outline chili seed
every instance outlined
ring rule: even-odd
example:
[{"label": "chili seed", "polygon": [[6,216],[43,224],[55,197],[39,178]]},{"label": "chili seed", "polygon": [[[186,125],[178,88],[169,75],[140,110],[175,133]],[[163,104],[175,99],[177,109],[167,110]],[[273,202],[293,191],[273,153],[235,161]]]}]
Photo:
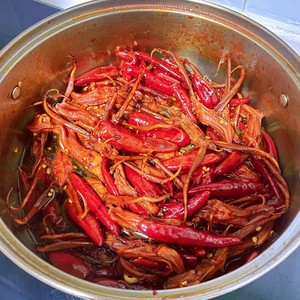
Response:
[{"label": "chili seed", "polygon": [[187,281],[183,281],[183,283],[182,281],[180,285],[183,287],[185,287],[189,284],[188,283]]},{"label": "chili seed", "polygon": [[257,228],[256,226],[256,231],[258,232],[262,230],[262,226],[258,226]]},{"label": "chili seed", "polygon": [[124,274],[124,280],[128,283],[137,283],[138,281],[139,280],[135,277],[130,276],[125,273]]},{"label": "chili seed", "polygon": [[256,244],[258,241],[258,239],[255,235],[253,238],[252,236],[252,241]]},{"label": "chili seed", "polygon": [[19,148],[18,147],[14,147],[13,150],[14,153],[18,153],[19,152]]}]

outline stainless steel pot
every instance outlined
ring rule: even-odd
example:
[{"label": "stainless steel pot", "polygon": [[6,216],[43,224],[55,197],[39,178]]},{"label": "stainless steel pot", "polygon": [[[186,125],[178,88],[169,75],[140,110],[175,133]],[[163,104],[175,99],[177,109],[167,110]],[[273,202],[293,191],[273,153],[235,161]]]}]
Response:
[{"label": "stainless steel pot", "polygon": [[[57,14],[43,21],[22,34],[0,52],[0,168],[1,172],[0,191],[0,249],[12,260],[23,269],[46,283],[68,293],[88,298],[113,298],[117,299],[146,298],[175,298],[179,297],[205,299],[221,295],[245,285],[267,272],[286,258],[300,243],[300,202],[299,179],[300,119],[298,115],[300,108],[300,80],[299,76],[300,58],[279,39],[254,22],[236,13],[206,2],[172,1],[156,1],[121,0],[119,1],[95,1]],[[78,59],[78,74],[94,66],[111,61],[115,48],[119,45],[130,45],[143,50],[148,50],[157,47],[173,50],[179,55],[188,57],[212,76],[215,66],[222,54],[229,53],[235,64],[242,64],[246,67],[247,78],[243,86],[244,91],[253,97],[254,105],[260,108],[266,115],[264,124],[274,138],[278,147],[283,174],[289,184],[292,200],[290,210],[277,226],[278,239],[253,261],[233,272],[216,279],[194,286],[180,289],[159,291],[155,294],[150,291],[127,291],[103,287],[79,280],[56,269],[37,256],[33,235],[25,228],[14,225],[8,217],[5,207],[5,201],[9,190],[14,187],[11,197],[17,199],[17,179],[16,172],[26,137],[26,125],[30,117],[26,109],[32,102],[42,96],[47,89],[54,87],[62,87],[67,75],[66,71],[70,55]],[[288,103],[283,103],[283,94],[288,97]]]}]

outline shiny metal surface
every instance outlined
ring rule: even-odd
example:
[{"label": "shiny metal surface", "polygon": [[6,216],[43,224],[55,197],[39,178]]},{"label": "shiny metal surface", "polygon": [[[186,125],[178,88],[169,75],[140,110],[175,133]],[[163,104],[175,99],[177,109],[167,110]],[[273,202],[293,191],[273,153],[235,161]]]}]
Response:
[{"label": "shiny metal surface", "polygon": [[[17,264],[26,271],[48,284],[71,294],[88,298],[113,298],[118,299],[167,297],[171,299],[183,296],[187,299],[209,299],[236,289],[252,281],[271,269],[290,254],[300,244],[299,182],[300,166],[298,151],[300,144],[300,121],[297,114],[300,108],[299,96],[300,82],[299,74],[300,66],[299,57],[277,38],[255,23],[231,11],[219,8],[212,4],[183,1],[173,1],[172,5],[162,1],[150,1],[142,4],[138,1],[124,1],[104,2],[100,1],[88,4],[63,12],[49,18],[21,35],[0,52],[0,125],[2,129],[0,135],[0,162],[2,178],[0,185],[0,209],[1,213],[0,228],[0,249]],[[276,141],[283,173],[289,184],[292,196],[291,210],[276,227],[280,237],[251,263],[229,274],[196,286],[174,290],[158,291],[158,293],[112,289],[85,282],[61,272],[49,265],[34,254],[34,240],[29,232],[12,224],[5,212],[5,200],[10,187],[15,187],[11,197],[17,198],[16,189],[16,170],[21,154],[21,150],[26,139],[25,126],[30,117],[26,109],[30,103],[42,96],[48,88],[62,86],[67,75],[68,58],[70,54],[79,60],[78,74],[96,65],[110,61],[116,45],[133,45],[142,50],[158,47],[174,50],[177,54],[186,56],[208,71],[211,76],[219,57],[225,52],[230,53],[235,64],[242,64],[246,67],[247,77],[243,90],[254,97],[254,104],[267,114],[265,125]],[[22,93],[16,101],[11,98],[11,90],[22,80]],[[282,107],[278,100],[282,93],[288,96],[289,100],[287,107]]]}]

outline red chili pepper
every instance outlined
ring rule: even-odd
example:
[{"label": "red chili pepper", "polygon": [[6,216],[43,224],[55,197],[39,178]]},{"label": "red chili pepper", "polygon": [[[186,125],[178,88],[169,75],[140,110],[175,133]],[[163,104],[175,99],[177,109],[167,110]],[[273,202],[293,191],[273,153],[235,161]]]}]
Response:
[{"label": "red chili pepper", "polygon": [[139,129],[139,133],[153,138],[157,138],[166,140],[176,144],[181,147],[187,146],[190,142],[190,138],[188,134],[184,131],[178,128],[174,127],[172,128],[159,128],[147,131],[148,132],[140,130]]},{"label": "red chili pepper", "polygon": [[57,268],[67,273],[82,279],[86,278],[92,275],[93,271],[92,267],[89,265],[82,259],[71,254],[60,251],[56,251],[54,252],[50,252],[48,255],[50,261],[52,265],[53,265]]},{"label": "red chili pepper", "polygon": [[229,104],[231,105],[229,106],[235,106],[245,104],[252,99],[250,98],[252,97],[248,97],[246,98],[233,98],[231,99]]},{"label": "red chili pepper", "polygon": [[[253,194],[254,193],[260,193],[264,192],[264,185],[260,183],[252,182],[245,182],[227,181],[222,182],[214,182],[206,185],[202,185],[194,187],[189,190],[188,195],[192,196],[204,191],[210,191],[212,197],[231,198],[237,198]],[[182,198],[182,192],[181,192],[174,195],[174,198]]]},{"label": "red chili pepper", "polygon": [[203,248],[199,248],[199,247],[195,249],[194,249],[193,253],[198,257],[201,257],[206,255],[206,250]]},{"label": "red chili pepper", "polygon": [[165,269],[165,265],[159,262],[149,259],[148,259],[141,257],[137,257],[139,258],[134,258],[130,260],[130,262],[136,265],[152,269],[159,270],[163,270]]},{"label": "red chili pepper", "polygon": [[91,70],[79,76],[75,81],[75,86],[79,87],[88,84],[88,83],[100,81],[108,78],[108,77],[112,78],[116,78],[119,74],[119,68],[116,66],[102,66]]},{"label": "red chili pepper", "polygon": [[177,79],[177,80],[184,81],[184,77],[183,76],[178,69],[173,68],[173,67],[157,58],[145,52],[135,51],[136,55],[142,58],[146,61],[154,65],[158,68]]},{"label": "red chili pepper", "polygon": [[180,84],[184,86],[186,89],[186,83],[185,85],[183,81],[182,84],[180,81],[169,75],[158,69],[154,69],[153,72],[158,78],[165,82],[169,84],[171,84],[175,83]]},{"label": "red chili pepper", "polygon": [[104,240],[101,228],[97,220],[92,214],[88,212],[82,219],[78,213],[76,207],[72,202],[68,201],[66,203],[66,209],[69,216],[72,221],[81,228],[83,229],[83,230],[91,239],[96,245],[100,246],[102,245]]},{"label": "red chili pepper", "polygon": [[187,146],[190,142],[190,138],[188,134],[184,131],[180,129],[175,127],[169,128],[159,128],[151,130],[146,131],[142,130],[142,127],[138,129],[138,133],[144,136],[148,136],[148,137],[161,139],[172,142],[172,143],[176,144],[181,147]]},{"label": "red chili pepper", "polygon": [[[201,193],[200,193],[189,199],[187,205],[187,216],[191,216],[192,215],[199,210],[206,204],[208,199],[210,196],[210,192],[206,191]],[[167,203],[163,205],[161,209],[164,213],[164,217],[166,218],[170,218],[183,219],[184,217],[184,206],[182,202],[178,202],[174,203]]]},{"label": "red chili pepper", "polygon": [[52,225],[60,231],[66,231],[70,226],[63,216],[61,214],[61,208],[55,200],[52,200],[43,211],[43,213],[46,219],[47,222],[49,220],[52,224]]},{"label": "red chili pepper", "polygon": [[173,93],[173,94],[179,103],[182,109],[185,113],[193,122],[197,124],[198,122],[197,118],[193,112],[192,103],[192,102],[187,92],[181,85],[177,84],[176,84],[171,85],[171,86]]},{"label": "red chili pepper", "polygon": [[259,255],[259,252],[256,250],[254,250],[250,252],[247,256],[244,263],[246,264],[247,263],[251,261]]},{"label": "red chili pepper", "polygon": [[114,181],[113,177],[110,173],[109,171],[108,160],[105,156],[102,157],[101,168],[101,172],[103,176],[104,182],[108,192],[111,194],[115,195],[119,195],[119,191]]},{"label": "red chili pepper", "polygon": [[[116,195],[120,195],[119,191],[114,181],[112,176],[109,172],[108,167],[108,159],[105,157],[103,157],[102,159],[101,169],[105,184],[109,193],[112,194]],[[139,204],[135,203],[132,203],[127,205],[130,210],[138,214],[142,215],[147,214],[147,211],[142,208]]]},{"label": "red chili pepper", "polygon": [[120,64],[120,72],[121,76],[125,81],[130,82],[132,80],[132,76],[128,74],[124,71],[124,66],[128,65],[126,64],[128,63],[124,60],[122,60]]},{"label": "red chili pepper", "polygon": [[91,283],[92,282],[96,284],[100,284],[98,285],[109,287],[122,289],[126,289],[128,288],[128,284],[123,281],[115,279],[111,279],[95,277],[91,279]]},{"label": "red chili pepper", "polygon": [[266,168],[262,162],[260,160],[253,157],[251,157],[251,162],[257,172],[264,178],[271,188],[277,198],[277,200],[279,203],[282,198],[281,191],[280,193],[279,187],[277,183],[274,178]]},{"label": "red chili pepper", "polygon": [[174,193],[174,187],[172,182],[170,181],[168,181],[165,185],[168,192],[172,197]]},{"label": "red chili pepper", "polygon": [[167,124],[164,121],[152,116],[149,114],[140,112],[132,111],[129,116],[128,123],[132,125],[137,125],[148,126],[160,124]]},{"label": "red chili pepper", "polygon": [[192,82],[193,87],[201,103],[206,107],[213,110],[214,106],[220,102],[220,98],[218,96],[215,90],[208,85],[203,78],[198,78],[200,77],[195,74],[191,76]]},{"label": "red chili pepper", "polygon": [[184,226],[178,226],[169,224],[159,223],[154,221],[148,220],[144,220],[138,224],[138,229],[150,238],[166,243],[169,243],[177,245],[188,246],[213,247],[224,247],[236,245],[241,243],[240,238],[233,236],[219,236],[208,232],[200,231],[194,229],[190,227]]},{"label": "red chili pepper", "polygon": [[170,96],[174,96],[180,104],[181,108],[186,114],[193,122],[198,123],[198,121],[192,110],[192,103],[190,98],[185,89],[179,84],[175,83],[171,85],[165,82],[160,79],[154,74],[149,71],[145,70],[141,67],[129,65],[126,69],[126,66],[124,69],[126,73],[132,76],[137,77],[144,71],[144,80],[146,84],[153,88]]},{"label": "red chili pepper", "polygon": [[181,169],[184,170],[190,169],[191,166],[197,155],[198,151],[198,149],[194,149],[194,150],[179,156],[175,156],[170,158],[163,159],[162,162],[166,167],[172,171],[175,171],[179,169],[181,165]]},{"label": "red chili pepper", "polygon": [[180,253],[180,255],[185,265],[189,266],[191,268],[195,268],[197,266],[198,260],[196,256],[192,254],[188,253]]},{"label": "red chili pepper", "polygon": [[215,172],[214,170],[215,175],[222,175],[230,173],[230,172],[235,170],[238,167],[247,159],[248,155],[239,151],[234,151],[229,155],[216,167]]},{"label": "red chili pepper", "polygon": [[160,92],[162,92],[170,96],[173,96],[173,91],[170,86],[171,85],[166,83],[160,79],[154,74],[147,70],[146,70],[142,67],[131,65],[126,65],[128,66],[124,66],[123,70],[128,74],[134,77],[138,77],[142,72],[144,72],[144,76],[143,78],[146,84],[156,90]]},{"label": "red chili pepper", "polygon": [[118,277],[117,271],[111,267],[109,266],[103,266],[100,268],[96,269],[93,275],[95,276],[93,277],[99,277],[113,279],[117,279]]},{"label": "red chili pepper", "polygon": [[137,89],[139,91],[146,95],[150,95],[161,98],[162,99],[169,99],[169,96],[163,93],[156,90],[155,90],[147,85],[141,82],[140,82]]},{"label": "red chili pepper", "polygon": [[193,185],[197,186],[200,185],[204,185],[212,183],[215,178],[214,169],[215,171],[215,166],[216,165],[212,164],[208,166],[210,167],[206,167],[204,170],[202,166],[200,166],[193,174],[192,179]]},{"label": "red chili pepper", "polygon": [[118,125],[116,125],[109,121],[102,121],[97,130],[97,134],[101,139],[106,140],[111,139],[109,143],[119,149],[122,149],[130,152],[139,153],[159,152],[163,153],[176,151],[179,147],[177,145],[171,142],[162,139],[158,139],[149,137],[145,137],[141,135],[134,133],[130,130]]},{"label": "red chili pepper", "polygon": [[173,68],[178,68],[178,66],[174,60],[170,58],[166,57],[162,57],[162,61],[166,64]]},{"label": "red chili pepper", "polygon": [[129,166],[125,165],[125,170],[126,176],[129,181],[140,195],[145,195],[154,197],[158,197],[161,195],[161,191],[158,185],[155,183],[146,179],[131,168]]},{"label": "red chili pepper", "polygon": [[278,161],[278,156],[275,144],[273,140],[269,134],[264,130],[261,131],[263,137],[263,141],[264,151],[268,152],[271,155]]},{"label": "red chili pepper", "polygon": [[133,65],[139,65],[140,60],[139,58],[134,51],[123,50],[120,50],[116,51],[116,56],[120,58]]},{"label": "red chili pepper", "polygon": [[244,122],[240,121],[238,123],[238,128],[242,133],[244,131],[246,126]]},{"label": "red chili pepper", "polygon": [[[178,170],[181,165],[182,170],[186,170],[191,168],[192,164],[196,157],[198,152],[198,147],[190,152],[186,153],[181,156],[176,156],[169,158],[163,159],[162,162],[166,167],[172,171],[174,171]],[[212,164],[217,163],[222,160],[225,156],[226,154],[223,152],[215,153],[217,152],[208,152],[205,156],[201,164],[201,166],[206,166]]]},{"label": "red chili pepper", "polygon": [[213,129],[211,127],[207,127],[206,130],[206,136],[207,136],[211,138],[211,140],[216,141],[220,141],[221,139],[221,138],[217,132]]},{"label": "red chili pepper", "polygon": [[128,121],[129,124],[138,126],[139,125],[143,125],[138,128],[138,133],[147,136],[154,138],[158,138],[162,139],[167,140],[176,144],[181,147],[187,146],[190,142],[190,138],[188,134],[184,131],[176,127],[166,128],[159,128],[151,130],[143,130],[143,126],[151,126],[159,124],[168,124],[162,120],[160,120],[144,113],[136,112],[131,112]]},{"label": "red chili pepper", "polygon": [[70,175],[70,180],[75,190],[76,190],[80,197],[84,198],[88,205],[91,210],[95,215],[103,224],[106,227],[115,234],[119,235],[120,231],[120,227],[116,222],[112,220],[108,213],[108,210],[101,199],[85,180],[81,178],[77,173],[71,172]]},{"label": "red chili pepper", "polygon": [[131,203],[127,205],[130,210],[135,213],[141,215],[145,215],[149,213],[137,203]]},{"label": "red chili pepper", "polygon": [[245,181],[256,182],[261,182],[261,178],[259,174],[252,168],[251,168],[245,163],[229,174],[230,178],[235,180],[240,181],[247,182]]}]

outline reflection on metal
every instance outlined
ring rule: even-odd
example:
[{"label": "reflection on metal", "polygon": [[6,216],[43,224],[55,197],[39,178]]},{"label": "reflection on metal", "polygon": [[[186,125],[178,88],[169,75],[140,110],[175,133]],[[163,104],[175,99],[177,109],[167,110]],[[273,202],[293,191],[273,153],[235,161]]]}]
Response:
[{"label": "reflection on metal", "polygon": [[279,98],[279,102],[282,107],[286,107],[288,104],[288,96],[283,93],[281,94],[280,94]]},{"label": "reflection on metal", "polygon": [[16,86],[12,89],[11,96],[13,100],[16,100],[20,97],[21,93],[21,88],[22,82],[20,82],[22,81],[18,82],[17,86]]},{"label": "reflection on metal", "polygon": [[92,0],[35,0],[41,3],[45,4],[61,9],[65,9],[78,5]]}]

